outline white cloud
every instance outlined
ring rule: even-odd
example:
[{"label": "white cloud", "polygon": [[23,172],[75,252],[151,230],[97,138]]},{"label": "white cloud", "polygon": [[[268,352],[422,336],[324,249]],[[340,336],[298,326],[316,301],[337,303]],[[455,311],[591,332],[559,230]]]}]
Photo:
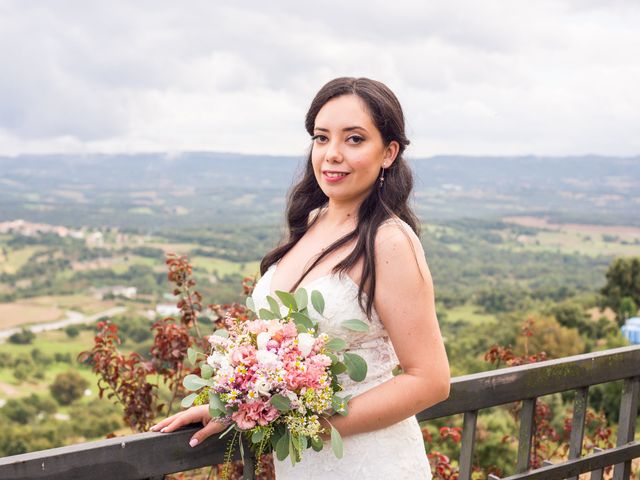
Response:
[{"label": "white cloud", "polygon": [[405,110],[412,156],[445,153],[488,154],[573,154],[590,153],[632,155],[640,153],[640,138],[636,132],[640,119],[640,36],[636,34],[640,11],[635,1],[435,1],[328,1],[318,4],[288,0],[277,2],[93,2],[21,2],[16,0],[0,2],[0,60],[4,69],[0,81],[0,154],[59,151],[85,152],[215,150],[278,154],[303,154],[309,140],[303,127],[304,115],[317,89],[331,78],[344,75],[365,76],[384,81],[396,92]]}]

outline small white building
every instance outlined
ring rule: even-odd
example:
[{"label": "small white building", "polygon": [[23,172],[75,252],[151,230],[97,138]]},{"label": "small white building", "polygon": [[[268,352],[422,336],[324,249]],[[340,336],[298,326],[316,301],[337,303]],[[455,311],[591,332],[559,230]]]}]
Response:
[{"label": "small white building", "polygon": [[640,317],[632,317],[627,319],[621,330],[623,336],[628,339],[630,343],[635,344],[640,344]]},{"label": "small white building", "polygon": [[177,304],[157,304],[156,306],[155,313],[163,317],[178,315],[180,314],[180,311],[176,305]]},{"label": "small white building", "polygon": [[103,247],[104,245],[104,240],[102,232],[98,231],[94,232],[93,232],[87,236],[85,241],[86,241],[87,246],[92,247]]}]

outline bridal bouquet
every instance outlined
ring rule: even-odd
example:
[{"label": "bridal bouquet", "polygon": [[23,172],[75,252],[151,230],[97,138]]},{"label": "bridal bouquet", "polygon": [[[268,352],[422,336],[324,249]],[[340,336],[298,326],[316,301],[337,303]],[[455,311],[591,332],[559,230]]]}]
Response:
[{"label": "bridal bouquet", "polygon": [[[214,420],[230,425],[220,438],[232,430],[236,431],[225,456],[229,462],[237,437],[242,435],[258,457],[272,450],[280,461],[290,456],[292,465],[301,460],[303,450],[310,447],[317,451],[323,449],[321,417],[327,418],[335,413],[346,415],[349,396],[340,396],[341,387],[338,375],[346,372],[353,381],[363,381],[367,372],[367,364],[360,356],[346,351],[346,341],[318,332],[318,324],[309,316],[307,308],[309,298],[305,289],[301,288],[294,293],[276,291],[282,306],[271,296],[266,297],[270,307],[256,312],[252,298],[247,297],[247,307],[253,314],[248,321],[229,317],[224,320],[225,328],[216,330],[208,339],[212,349],[206,353],[188,349],[190,363],[200,366],[200,376],[191,374],[184,378],[183,384],[187,390],[195,392],[182,399],[182,407],[209,404],[209,412]],[[342,458],[342,440],[337,430],[331,426],[331,446],[336,457]],[[361,332],[368,330],[367,324],[356,319],[342,321],[343,328]],[[310,296],[312,307],[322,315],[324,308],[324,300],[320,292],[313,290]],[[244,459],[243,442],[240,438],[240,453]]]}]

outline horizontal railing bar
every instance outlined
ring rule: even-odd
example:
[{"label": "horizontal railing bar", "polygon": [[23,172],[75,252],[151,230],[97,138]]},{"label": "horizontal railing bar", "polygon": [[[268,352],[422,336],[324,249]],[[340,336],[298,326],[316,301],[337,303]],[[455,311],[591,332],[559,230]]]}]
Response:
[{"label": "horizontal railing bar", "polygon": [[521,400],[526,397],[538,397],[550,394],[632,377],[640,375],[640,346],[629,346],[525,365],[489,371],[457,377],[451,380],[450,396],[447,400],[425,410],[415,416],[422,421],[500,405]]},{"label": "horizontal railing bar", "polygon": [[[168,434],[150,432],[85,443],[13,456],[0,458],[0,479],[61,479],[76,478],[136,480],[223,463],[228,437],[220,440],[213,437],[195,448],[188,447],[189,438],[198,427],[191,427]],[[431,419],[485,408],[543,395],[636,376],[640,375],[640,346],[631,346],[521,366],[502,369],[454,378],[449,399],[418,414],[418,420]],[[509,478],[515,480],[541,478],[560,478],[618,463],[640,456],[640,447],[636,443],[538,470],[560,468],[558,476],[542,477],[535,472],[524,473]],[[237,450],[233,458],[240,457]]]},{"label": "horizontal railing bar", "polygon": [[547,466],[531,471],[501,478],[501,480],[558,480],[603,468],[623,461],[630,458],[640,457],[640,442],[632,442],[626,445],[610,449],[584,457],[578,459],[568,460],[562,463]]},{"label": "horizontal railing bar", "polygon": [[[61,480],[76,478],[136,480],[218,464],[224,463],[224,455],[229,436],[220,439],[212,437],[195,448],[191,448],[188,443],[193,433],[203,427],[199,425],[168,433],[149,432],[104,440],[89,442],[18,455],[0,458],[0,479],[7,480],[42,479]],[[237,448],[234,458],[240,458]]]}]

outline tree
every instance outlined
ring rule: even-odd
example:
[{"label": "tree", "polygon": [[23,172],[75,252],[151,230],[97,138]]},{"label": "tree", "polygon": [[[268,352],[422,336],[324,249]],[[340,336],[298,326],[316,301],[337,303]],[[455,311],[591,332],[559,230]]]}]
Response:
[{"label": "tree", "polygon": [[596,330],[596,326],[582,306],[576,302],[567,301],[555,305],[550,309],[550,313],[554,316],[558,323],[564,327],[577,329],[582,334],[594,338]]},{"label": "tree", "polygon": [[89,382],[83,377],[75,371],[68,371],[68,372],[57,375],[54,381],[50,386],[50,391],[55,400],[61,405],[68,405],[81,397],[89,385]]},{"label": "tree", "polygon": [[516,342],[516,351],[522,352],[526,355],[528,351],[539,352],[544,351],[549,358],[559,358],[584,353],[585,349],[585,344],[578,331],[574,328],[567,328],[562,326],[552,317],[546,317],[542,316],[535,319],[535,335],[528,338],[523,336],[518,338]]},{"label": "tree", "polygon": [[[636,306],[640,303],[640,257],[634,257],[632,258],[617,258],[610,266],[606,274],[607,281],[601,292],[604,297],[603,306],[610,306],[617,314],[617,320],[619,325],[623,324],[625,320],[623,311],[621,311],[622,303],[624,298],[628,297],[632,299]],[[625,307],[629,307],[628,301]]]},{"label": "tree", "polygon": [[35,338],[35,334],[29,329],[23,327],[21,331],[13,334],[8,339],[11,343],[24,345],[25,344],[30,344]]},{"label": "tree", "polygon": [[627,319],[636,315],[638,310],[637,304],[632,297],[623,297],[620,303],[620,307],[618,312],[618,316],[622,321],[626,321]]},{"label": "tree", "polygon": [[77,326],[74,326],[72,325],[65,328],[65,332],[69,338],[73,338],[78,336],[79,334],[79,330]]}]

